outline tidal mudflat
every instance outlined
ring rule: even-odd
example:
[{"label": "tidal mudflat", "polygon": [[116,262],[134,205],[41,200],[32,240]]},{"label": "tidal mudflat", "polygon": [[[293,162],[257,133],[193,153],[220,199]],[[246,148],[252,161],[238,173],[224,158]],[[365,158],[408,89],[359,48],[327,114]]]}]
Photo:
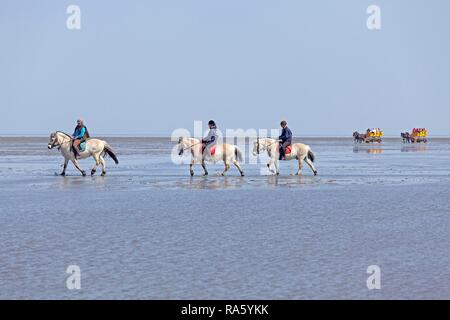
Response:
[{"label": "tidal mudflat", "polygon": [[[264,164],[245,164],[246,177],[240,177],[232,169],[228,177],[216,176],[222,165],[210,166],[210,177],[201,177],[201,168],[195,169],[198,176],[190,177],[187,166],[174,165],[169,156],[174,143],[165,138],[106,138],[118,154],[120,164],[116,167],[109,158],[108,177],[81,177],[70,165],[67,177],[55,176],[61,170],[62,158],[55,150],[46,150],[47,139],[38,137],[0,137],[0,216],[2,223],[0,254],[0,298],[86,298],[217,299],[386,298],[450,298],[450,256],[448,252],[450,233],[450,203],[448,199],[450,176],[450,139],[435,138],[425,145],[405,145],[398,139],[387,139],[381,144],[355,146],[350,138],[306,138],[301,141],[310,145],[315,153],[319,175],[314,177],[305,165],[303,177],[290,176],[295,170],[296,163],[282,163],[279,177],[264,174]],[[67,265],[79,265],[82,273],[82,290],[72,292],[65,287]],[[369,291],[366,286],[368,265],[380,265],[382,272],[382,289]],[[80,161],[89,170],[93,159]]]}]

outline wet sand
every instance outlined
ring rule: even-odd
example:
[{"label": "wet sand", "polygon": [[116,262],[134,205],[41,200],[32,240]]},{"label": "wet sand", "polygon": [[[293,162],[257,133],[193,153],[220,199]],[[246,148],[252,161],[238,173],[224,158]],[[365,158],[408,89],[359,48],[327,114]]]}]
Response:
[{"label": "wet sand", "polygon": [[[0,237],[0,298],[88,298],[253,299],[350,298],[355,299],[450,298],[450,256],[448,252],[450,229],[448,192],[450,179],[450,139],[433,139],[426,145],[405,145],[398,139],[387,139],[380,145],[354,145],[351,139],[331,138],[306,138],[301,141],[310,144],[316,155],[317,177],[305,166],[303,177],[289,176],[297,169],[294,162],[282,162],[280,177],[261,175],[262,164],[245,165],[246,177],[241,178],[233,168],[228,177],[216,176],[222,165],[210,166],[210,177],[201,177],[201,167],[195,168],[198,176],[190,177],[187,166],[174,165],[169,158],[173,143],[163,138],[107,138],[117,153],[121,163],[117,166],[108,158],[108,177],[81,177],[70,165],[67,178],[54,175],[61,170],[62,158],[56,150],[46,150],[47,138],[9,138],[0,138],[0,216],[3,222]],[[70,291],[65,288],[66,269],[69,264],[79,265],[82,272],[82,291]],[[369,291],[366,287],[367,266],[377,264],[382,269],[382,290]],[[93,159],[80,162],[89,171]]]}]

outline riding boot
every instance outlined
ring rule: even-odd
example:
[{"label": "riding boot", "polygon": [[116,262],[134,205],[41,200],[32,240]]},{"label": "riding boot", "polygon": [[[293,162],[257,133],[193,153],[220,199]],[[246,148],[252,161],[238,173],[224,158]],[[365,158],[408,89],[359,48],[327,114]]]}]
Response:
[{"label": "riding boot", "polygon": [[283,146],[280,146],[280,151],[279,160],[281,160],[279,161],[284,160],[285,155],[285,151]]}]

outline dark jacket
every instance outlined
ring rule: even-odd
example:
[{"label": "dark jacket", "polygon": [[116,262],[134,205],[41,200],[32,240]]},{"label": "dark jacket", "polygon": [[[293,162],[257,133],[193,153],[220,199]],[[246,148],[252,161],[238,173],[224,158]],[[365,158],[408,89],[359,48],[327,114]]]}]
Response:
[{"label": "dark jacket", "polygon": [[291,142],[292,140],[292,133],[290,129],[286,126],[287,127],[283,128],[282,133],[279,137],[279,140],[282,140],[283,144],[285,142]]}]

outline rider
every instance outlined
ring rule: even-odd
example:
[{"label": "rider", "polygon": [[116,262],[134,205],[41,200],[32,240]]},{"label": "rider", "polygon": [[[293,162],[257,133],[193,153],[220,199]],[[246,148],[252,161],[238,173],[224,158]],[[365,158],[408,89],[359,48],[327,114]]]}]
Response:
[{"label": "rider", "polygon": [[282,128],[282,132],[280,136],[279,135],[280,149],[280,153],[279,160],[285,160],[285,158],[286,148],[291,145],[292,141],[292,134],[291,130],[287,127],[287,122],[283,120],[280,124]]},{"label": "rider", "polygon": [[83,118],[82,120],[81,118],[77,120],[77,125],[74,130],[74,132],[72,136],[72,148],[74,152],[76,159],[79,155],[80,150],[79,148],[81,143],[86,142],[86,141],[89,137],[89,133],[87,128],[84,124]]},{"label": "rider", "polygon": [[217,144],[218,137],[217,128],[215,121],[211,120],[208,123],[209,131],[208,135],[204,138],[202,139],[203,149],[203,159],[204,159],[210,156],[210,152],[211,148]]}]

